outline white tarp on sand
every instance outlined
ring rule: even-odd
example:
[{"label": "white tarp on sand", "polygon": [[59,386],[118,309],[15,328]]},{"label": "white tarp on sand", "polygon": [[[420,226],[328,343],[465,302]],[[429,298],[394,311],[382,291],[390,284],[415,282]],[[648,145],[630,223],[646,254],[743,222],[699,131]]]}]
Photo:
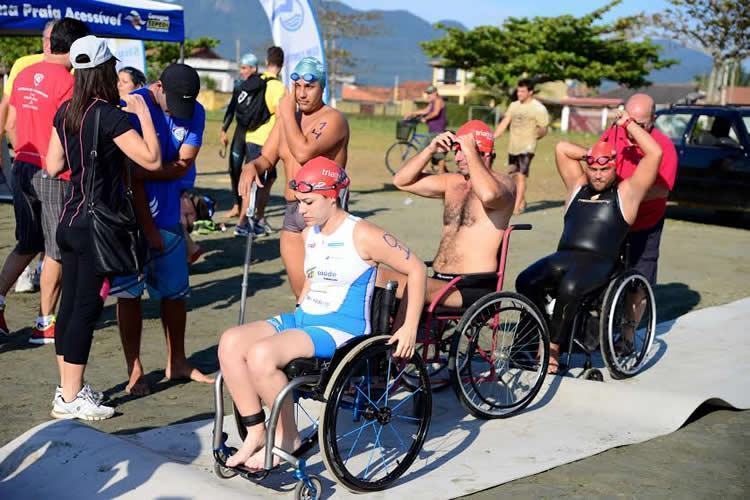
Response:
[{"label": "white tarp on sand", "polygon": [[[450,390],[436,395],[431,429],[421,457],[394,488],[373,497],[446,498],[474,492],[593,455],[614,447],[644,441],[677,430],[697,407],[706,401],[721,402],[739,409],[750,409],[750,345],[747,341],[747,325],[750,320],[750,298],[725,305],[694,312],[659,327],[653,364],[638,377],[624,381],[592,382],[554,376],[525,413],[507,420],[484,422],[467,417]],[[200,421],[148,431],[125,439],[105,434],[78,423],[59,421],[39,425],[0,449],[0,498],[83,498],[127,496],[134,498],[222,498],[273,497],[294,487],[291,474],[273,474],[261,487],[238,478],[225,481],[212,475],[211,422]],[[309,463],[309,473],[322,474],[327,493],[335,492],[336,497],[346,496],[346,492],[332,482],[316,454]],[[227,418],[227,428],[233,433],[233,423]],[[64,478],[65,490],[58,487]]]}]

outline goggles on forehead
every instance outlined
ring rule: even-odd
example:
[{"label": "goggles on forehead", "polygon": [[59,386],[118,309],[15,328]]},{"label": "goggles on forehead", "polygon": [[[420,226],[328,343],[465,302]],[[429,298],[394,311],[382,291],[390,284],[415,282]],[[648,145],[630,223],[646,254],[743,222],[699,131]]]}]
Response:
[{"label": "goggles on forehead", "polygon": [[290,74],[290,79],[295,82],[301,79],[307,83],[311,83],[318,80],[318,76],[312,73],[307,73],[301,74],[294,72]]},{"label": "goggles on forehead", "polygon": [[305,194],[317,191],[323,191],[336,190],[347,185],[348,178],[345,172],[342,171],[337,180],[332,184],[327,184],[323,182],[312,183],[305,181],[299,181],[292,179],[289,183],[289,187],[294,191]]},{"label": "goggles on forehead", "polygon": [[596,157],[587,155],[583,158],[587,164],[593,166],[595,163],[601,166],[605,166],[611,162],[615,161],[616,157],[615,155],[609,156],[600,156]]}]

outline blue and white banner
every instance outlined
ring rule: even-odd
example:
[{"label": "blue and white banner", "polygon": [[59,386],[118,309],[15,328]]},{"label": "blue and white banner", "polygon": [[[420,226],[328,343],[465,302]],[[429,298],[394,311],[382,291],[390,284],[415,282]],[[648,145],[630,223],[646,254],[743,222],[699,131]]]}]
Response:
[{"label": "blue and white banner", "polygon": [[0,35],[25,34],[39,34],[49,20],[67,17],[76,18],[86,23],[95,35],[104,37],[179,42],[184,41],[184,29],[183,8],[179,5],[148,0],[26,0],[22,1],[8,0],[0,0]]},{"label": "blue and white banner", "polygon": [[140,40],[117,39],[107,38],[107,43],[114,56],[118,59],[117,68],[118,72],[122,67],[133,67],[141,70],[145,75],[146,71],[146,60],[144,42]]},{"label": "blue and white banner", "polygon": [[[310,56],[319,59],[327,70],[323,45],[320,32],[314,12],[308,0],[260,0],[271,26],[274,43],[283,48],[285,55],[285,66],[282,73],[283,82],[288,86],[290,72],[302,58]],[[324,100],[328,101],[328,88],[327,84]]]}]

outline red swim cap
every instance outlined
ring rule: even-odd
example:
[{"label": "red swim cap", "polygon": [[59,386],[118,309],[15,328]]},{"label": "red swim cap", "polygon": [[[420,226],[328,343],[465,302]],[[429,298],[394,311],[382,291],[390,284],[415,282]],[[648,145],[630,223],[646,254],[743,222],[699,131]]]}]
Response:
[{"label": "red swim cap", "polygon": [[[586,160],[589,165],[598,164],[602,166],[611,164],[614,165],[616,160],[616,150],[609,142],[600,140],[589,150]],[[605,157],[608,161],[601,163]]]},{"label": "red swim cap", "polygon": [[331,198],[336,198],[341,190],[349,186],[350,181],[344,170],[335,162],[323,156],[318,156],[306,162],[289,183],[289,187],[294,191],[302,193],[308,193],[313,192]]},{"label": "red swim cap", "polygon": [[457,136],[467,135],[471,134],[474,137],[478,151],[486,153],[491,153],[494,149],[494,136],[489,126],[481,120],[471,120],[461,126],[456,133]]}]

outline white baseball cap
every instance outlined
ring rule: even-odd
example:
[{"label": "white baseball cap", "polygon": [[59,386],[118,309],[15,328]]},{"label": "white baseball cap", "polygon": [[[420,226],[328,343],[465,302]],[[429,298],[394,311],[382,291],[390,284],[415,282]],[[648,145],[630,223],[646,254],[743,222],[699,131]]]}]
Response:
[{"label": "white baseball cap", "polygon": [[[75,40],[71,45],[69,55],[70,61],[74,69],[87,69],[94,68],[114,57],[109,48],[106,41],[95,36],[90,35]],[[76,62],[82,59],[82,62]],[[86,56],[84,59],[81,56]]]}]

